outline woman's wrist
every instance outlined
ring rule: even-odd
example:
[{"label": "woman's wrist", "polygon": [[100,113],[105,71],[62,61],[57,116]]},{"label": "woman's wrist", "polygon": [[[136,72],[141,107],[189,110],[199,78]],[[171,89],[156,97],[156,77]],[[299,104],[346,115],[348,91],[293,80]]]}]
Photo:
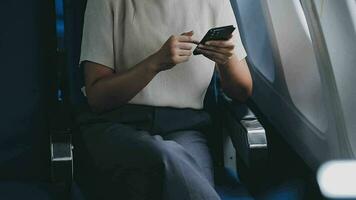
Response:
[{"label": "woman's wrist", "polygon": [[148,56],[148,66],[149,70],[157,74],[162,71],[161,63],[158,55],[156,54],[158,53],[156,53],[152,54],[149,58]]},{"label": "woman's wrist", "polygon": [[160,72],[161,71],[160,68],[161,70],[159,59],[156,58],[158,57],[154,54],[150,56],[147,59],[147,65],[148,63],[147,68],[148,68],[150,72],[152,72],[156,74]]}]

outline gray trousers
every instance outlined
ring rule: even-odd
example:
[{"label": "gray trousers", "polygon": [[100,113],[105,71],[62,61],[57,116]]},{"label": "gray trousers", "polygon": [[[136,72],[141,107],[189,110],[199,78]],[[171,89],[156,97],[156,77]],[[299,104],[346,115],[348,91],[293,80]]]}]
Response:
[{"label": "gray trousers", "polygon": [[127,199],[136,199],[140,200],[147,199],[184,200],[215,200],[220,199],[214,189],[212,160],[209,151],[205,135],[200,131],[209,121],[209,115],[203,111],[187,109],[159,108],[145,106],[125,105],[113,111],[98,115],[88,111],[80,115],[79,120],[81,127],[82,137],[95,164],[103,170],[112,172],[113,179],[119,182],[125,182],[125,189],[128,194]]}]

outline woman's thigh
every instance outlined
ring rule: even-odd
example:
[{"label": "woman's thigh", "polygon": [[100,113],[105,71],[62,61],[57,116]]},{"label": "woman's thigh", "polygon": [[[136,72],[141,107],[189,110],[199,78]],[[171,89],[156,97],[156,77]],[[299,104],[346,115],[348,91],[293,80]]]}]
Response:
[{"label": "woman's thigh", "polygon": [[197,163],[206,178],[207,178],[213,187],[214,183],[213,168],[212,160],[205,135],[203,133],[196,131],[191,131],[188,130],[184,131],[179,131],[167,134],[162,137],[166,140],[170,140],[174,141],[183,147],[187,153],[189,153],[194,159]]},{"label": "woman's thigh", "polygon": [[166,141],[163,140],[161,136],[151,136],[149,132],[137,130],[129,126],[121,124],[105,122],[82,126],[81,128],[83,139],[91,158],[97,168],[103,171],[110,176],[113,184],[117,184],[118,188],[113,192],[122,197],[121,199],[160,199],[162,192],[164,165],[163,155]]},{"label": "woman's thigh", "polygon": [[107,122],[97,123],[84,126],[81,127],[82,137],[90,155],[96,166],[103,170],[129,169],[136,168],[147,169],[162,164],[161,149],[165,141],[163,140],[161,136],[151,136],[149,132],[138,130],[127,125]]}]

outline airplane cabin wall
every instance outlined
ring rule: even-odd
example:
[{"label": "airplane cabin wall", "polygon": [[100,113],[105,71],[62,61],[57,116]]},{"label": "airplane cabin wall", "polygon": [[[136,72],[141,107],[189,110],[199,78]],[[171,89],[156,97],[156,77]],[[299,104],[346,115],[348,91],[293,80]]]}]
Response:
[{"label": "airplane cabin wall", "polygon": [[[246,0],[231,0],[240,28],[241,34],[248,56],[248,60],[254,79],[254,91],[252,99],[263,113],[293,148],[306,162],[311,168],[316,169],[323,162],[331,159],[344,157],[341,152],[343,148],[348,148],[339,138],[340,133],[334,129],[334,122],[329,117],[334,114],[330,111],[327,103],[329,98],[321,80],[322,80],[313,44],[303,9],[299,0],[258,0],[254,1]],[[337,54],[339,57],[331,55],[332,60],[338,59],[339,66],[348,67],[339,80],[343,82],[339,91],[345,89],[343,106],[347,104],[348,111],[346,113],[349,126],[348,131],[355,130],[353,126],[355,106],[351,103],[355,98],[355,90],[351,90],[355,67],[350,68],[351,63],[355,63],[355,57],[354,42],[349,41],[347,46],[350,50],[345,53]],[[335,5],[330,8],[329,15],[333,13],[342,13],[341,9],[334,11],[339,1],[324,1]],[[335,31],[327,30],[326,37],[339,37]],[[343,45],[334,39],[334,46],[339,47],[338,52],[342,51]],[[355,142],[355,134],[348,136],[347,141]],[[344,36],[355,39],[355,31]],[[322,6],[322,2],[320,0],[317,4],[320,13]],[[323,22],[335,23],[336,17],[335,20],[327,19]],[[343,2],[349,4],[356,3],[351,0]],[[356,26],[349,26],[349,30],[353,28]],[[336,76],[341,73],[335,72]],[[334,60],[335,68],[337,63]],[[343,61],[348,58],[347,62]]]},{"label": "airplane cabin wall", "polygon": [[329,90],[337,95],[330,95],[329,100],[337,107],[331,107],[329,116],[337,117],[340,119],[331,118],[330,122],[336,124],[336,130],[330,130],[329,137],[337,136],[336,140],[330,140],[333,146],[337,146],[340,150],[338,154],[335,151],[334,157],[338,158],[342,157],[347,158],[355,158],[356,154],[356,125],[355,121],[356,117],[356,106],[355,102],[356,96],[356,92],[354,85],[356,80],[355,76],[356,72],[356,13],[356,1],[352,0],[337,1],[325,0],[316,0],[317,9],[321,25],[321,28],[324,34],[327,51],[328,51],[331,63],[330,69],[324,67],[320,68],[321,73],[333,73],[329,75],[335,80],[332,81],[328,80],[324,85],[324,90]]}]

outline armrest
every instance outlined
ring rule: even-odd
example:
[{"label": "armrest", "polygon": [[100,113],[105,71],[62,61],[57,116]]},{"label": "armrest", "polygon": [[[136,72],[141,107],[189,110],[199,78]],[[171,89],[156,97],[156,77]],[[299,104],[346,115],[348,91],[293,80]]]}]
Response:
[{"label": "armrest", "polygon": [[237,103],[226,97],[224,97],[223,101],[224,119],[223,121],[225,129],[230,137],[238,156],[248,168],[255,168],[259,166],[267,160],[268,154],[268,145],[267,141],[266,132],[264,128],[254,114],[248,107],[246,104],[241,104]]},{"label": "armrest", "polygon": [[55,111],[52,112],[50,129],[50,135],[51,175],[51,180],[54,185],[59,197],[60,196],[64,197],[59,199],[65,199],[70,196],[72,186],[73,178],[73,152],[72,137],[71,120],[71,116],[69,106],[66,106],[63,102],[59,102],[56,107]]},{"label": "armrest", "polygon": [[54,183],[58,184],[62,184],[71,185],[73,178],[73,157],[72,148],[73,150],[72,142],[72,138],[70,132],[64,131],[55,131],[50,135],[50,139],[51,145],[50,143],[51,153],[51,178]]}]

